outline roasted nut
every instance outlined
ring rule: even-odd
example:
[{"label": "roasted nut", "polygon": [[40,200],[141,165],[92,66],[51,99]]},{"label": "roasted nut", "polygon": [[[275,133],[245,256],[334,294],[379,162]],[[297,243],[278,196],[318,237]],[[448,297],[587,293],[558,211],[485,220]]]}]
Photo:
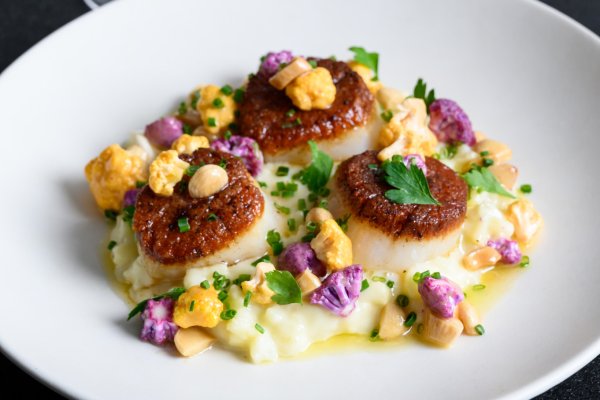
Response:
[{"label": "roasted nut", "polygon": [[310,245],[315,252],[318,259],[324,263],[328,269],[334,270],[340,270],[352,264],[352,244],[350,239],[345,234],[336,221],[332,219],[328,219],[320,224],[320,230],[317,236],[311,241]]},{"label": "roasted nut", "polygon": [[464,328],[464,333],[468,335],[475,336],[479,335],[475,329],[476,326],[480,324],[480,320],[476,310],[468,301],[464,300],[458,304],[457,312],[457,316],[463,324]]},{"label": "roasted nut", "polygon": [[451,318],[445,319],[437,317],[427,309],[425,309],[423,323],[423,337],[434,344],[446,347],[451,345],[461,334],[464,328],[462,322],[456,318]]},{"label": "roasted nut", "polygon": [[175,335],[174,340],[175,347],[183,357],[190,357],[200,353],[210,348],[215,339],[201,328],[197,327],[191,327],[189,328],[180,328]]},{"label": "roasted nut", "polygon": [[404,311],[392,300],[386,304],[382,310],[380,319],[379,330],[379,337],[384,340],[389,340],[397,338],[406,332],[409,329],[403,325],[406,318]]},{"label": "roasted nut", "polygon": [[278,90],[282,90],[288,85],[295,79],[306,72],[312,70],[312,66],[303,58],[299,57],[296,57],[286,66],[269,79],[269,83]]},{"label": "roasted nut", "polygon": [[515,184],[518,177],[518,169],[513,164],[504,164],[495,164],[490,167],[489,166],[489,170],[504,187],[509,190],[513,189]]},{"label": "roasted nut", "polygon": [[486,267],[493,266],[500,261],[502,257],[500,253],[495,249],[489,246],[485,246],[471,251],[463,257],[463,265],[466,269],[471,270],[478,270]]},{"label": "roasted nut", "polygon": [[532,244],[543,227],[543,220],[540,214],[529,200],[523,198],[516,201],[509,206],[507,213],[507,217],[514,227],[514,236],[519,243],[526,247]]},{"label": "roasted nut", "polygon": [[305,269],[296,279],[301,290],[303,296],[312,293],[316,289],[321,286],[321,281],[317,276],[312,273],[310,269]]},{"label": "roasted nut", "polygon": [[189,181],[188,188],[190,196],[194,198],[200,198],[209,197],[221,191],[228,183],[228,176],[226,170],[217,165],[212,164],[208,164],[199,168]]},{"label": "roasted nut", "polygon": [[333,219],[332,214],[326,209],[319,207],[313,207],[307,214],[305,218],[305,222],[308,223],[312,222],[318,224],[319,224],[329,219]]},{"label": "roasted nut", "polygon": [[504,163],[510,160],[512,156],[512,150],[508,146],[503,143],[489,139],[485,139],[477,142],[473,147],[473,150],[478,153],[487,152],[485,158],[493,160],[495,164],[499,164]]}]

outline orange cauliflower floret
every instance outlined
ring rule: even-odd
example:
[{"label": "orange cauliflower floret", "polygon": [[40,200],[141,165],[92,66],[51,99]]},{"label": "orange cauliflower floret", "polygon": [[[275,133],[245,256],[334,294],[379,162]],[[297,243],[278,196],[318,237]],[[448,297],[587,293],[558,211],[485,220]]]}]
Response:
[{"label": "orange cauliflower floret", "polygon": [[274,264],[262,262],[256,265],[256,272],[254,276],[251,280],[242,283],[242,290],[245,295],[249,290],[252,294],[251,301],[264,305],[272,303],[272,297],[275,293],[268,287],[266,280],[266,275],[267,273],[275,270]]},{"label": "orange cauliflower floret", "polygon": [[160,153],[152,163],[150,166],[149,187],[157,194],[165,196],[169,196],[173,194],[174,186],[182,179],[183,175],[190,164],[180,159],[176,150],[168,150]]},{"label": "orange cauliflower floret", "polygon": [[203,122],[203,126],[206,131],[212,134],[216,134],[233,122],[235,118],[236,104],[232,95],[225,95],[218,86],[212,85],[208,85],[200,89],[200,99],[197,104],[197,110],[201,116]]},{"label": "orange cauliflower floret", "polygon": [[196,150],[200,148],[209,148],[209,142],[207,138],[203,136],[193,136],[185,134],[182,135],[171,144],[171,149],[177,151],[178,154],[192,154]]},{"label": "orange cauliflower floret", "polygon": [[295,106],[302,110],[308,111],[312,109],[328,109],[333,103],[336,96],[336,88],[330,73],[326,68],[318,67],[298,77],[287,86],[285,90],[287,95],[292,101]]},{"label": "orange cauliflower floret", "polygon": [[89,162],[85,168],[85,176],[90,185],[90,189],[99,207],[106,210],[117,210],[121,209],[125,192],[136,187],[136,181],[145,181],[147,178],[147,172],[144,167],[144,160],[136,154],[126,151],[117,144],[113,144],[102,151],[99,156]]},{"label": "orange cauliflower floret", "polygon": [[190,288],[178,298],[173,314],[173,320],[178,327],[185,328],[196,326],[211,328],[216,326],[220,320],[220,315],[224,308],[223,304],[218,298],[218,293],[212,286],[206,289],[199,286],[195,286]]},{"label": "orange cauliflower floret", "polygon": [[335,271],[343,269],[352,264],[353,257],[352,250],[352,245],[351,241],[334,219],[328,219],[320,224],[320,230],[317,236],[310,243],[311,248],[315,251],[317,258],[321,261],[330,269]]},{"label": "orange cauliflower floret", "polygon": [[378,158],[383,161],[388,159],[395,155],[419,154],[424,156],[428,156],[434,153],[437,143],[437,139],[427,125],[427,119],[426,106],[423,100],[415,98],[407,98],[402,104],[404,109],[394,115],[390,121],[384,125],[380,132],[379,139],[381,145],[386,146],[378,155]]},{"label": "orange cauliflower floret", "polygon": [[375,75],[373,71],[368,67],[364,65],[354,61],[349,61],[348,66],[362,78],[367,87],[371,92],[371,93],[376,94],[382,86],[382,83],[378,80],[373,80]]}]

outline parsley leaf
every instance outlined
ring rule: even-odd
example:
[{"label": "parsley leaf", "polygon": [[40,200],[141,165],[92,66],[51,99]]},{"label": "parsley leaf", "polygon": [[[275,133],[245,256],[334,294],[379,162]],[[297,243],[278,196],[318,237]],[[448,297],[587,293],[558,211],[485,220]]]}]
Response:
[{"label": "parsley leaf", "polygon": [[317,192],[326,185],[330,177],[333,166],[333,160],[325,153],[319,150],[315,142],[313,141],[308,141],[311,151],[311,163],[303,172],[300,178],[301,182],[308,187],[310,191]]},{"label": "parsley leaf", "polygon": [[[167,292],[157,296],[151,298],[151,300],[159,300],[168,297],[174,300],[176,300],[184,293],[186,289],[180,287],[176,287],[171,289]],[[143,312],[147,304],[150,299],[146,299],[136,305],[130,312],[128,316],[127,320],[129,320],[139,313]]]},{"label": "parsley leaf", "polygon": [[354,61],[367,67],[374,72],[374,76],[371,81],[378,81],[378,66],[379,54],[375,52],[371,53],[367,52],[364,48],[360,47],[351,47],[348,49],[354,53]]},{"label": "parsley leaf", "polygon": [[487,192],[494,193],[510,198],[514,198],[516,197],[506,190],[486,167],[473,167],[472,169],[463,175],[463,178],[471,188],[477,188]]},{"label": "parsley leaf", "polygon": [[395,188],[394,190],[388,190],[385,194],[386,198],[398,204],[410,204],[441,205],[432,195],[423,171],[414,164],[407,168],[399,157],[395,157],[383,163],[382,167],[385,173],[385,178],[386,182]]},{"label": "parsley leaf", "polygon": [[272,296],[272,300],[279,305],[284,305],[294,303],[302,304],[301,297],[302,299],[301,289],[291,273],[288,271],[282,271],[276,270],[267,273],[266,278],[267,286],[276,294]]},{"label": "parsley leaf", "polygon": [[427,84],[420,78],[419,78],[414,88],[413,93],[413,97],[421,99],[426,103],[427,111],[429,114],[429,107],[436,99],[435,94],[435,90],[431,89],[427,94]]}]

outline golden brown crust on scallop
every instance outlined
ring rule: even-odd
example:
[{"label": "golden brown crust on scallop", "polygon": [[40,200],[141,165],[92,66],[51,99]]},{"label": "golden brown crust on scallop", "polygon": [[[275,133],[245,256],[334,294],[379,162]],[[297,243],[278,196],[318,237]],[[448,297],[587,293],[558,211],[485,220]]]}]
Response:
[{"label": "golden brown crust on scallop", "polygon": [[428,172],[426,177],[432,194],[441,204],[441,206],[408,204],[397,204],[387,199],[384,194],[388,190],[393,189],[383,178],[378,170],[369,168],[369,164],[379,164],[376,151],[366,151],[341,163],[334,179],[344,206],[352,213],[352,217],[367,223],[395,239],[404,238],[410,240],[418,240],[444,236],[460,227],[466,215],[467,185],[454,171],[435,159],[427,157],[426,162]]}]

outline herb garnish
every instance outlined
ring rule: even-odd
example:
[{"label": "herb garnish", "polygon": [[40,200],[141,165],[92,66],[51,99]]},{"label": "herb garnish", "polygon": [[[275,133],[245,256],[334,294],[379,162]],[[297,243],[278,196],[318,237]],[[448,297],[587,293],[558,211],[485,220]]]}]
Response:
[{"label": "herb garnish", "polygon": [[333,166],[333,159],[325,153],[319,150],[315,142],[311,140],[308,142],[311,152],[311,163],[303,172],[299,180],[308,187],[310,191],[317,192],[326,185],[330,177]]},{"label": "herb garnish", "polygon": [[295,303],[301,304],[301,296],[302,298],[301,289],[291,273],[288,271],[283,271],[275,270],[267,273],[266,278],[267,285],[275,294],[271,299],[276,303],[280,305]]},{"label": "herb garnish", "polygon": [[229,85],[228,84],[220,88],[221,93],[222,93],[228,96],[232,94],[233,92],[233,88]]},{"label": "herb garnish", "polygon": [[278,232],[273,229],[273,230],[268,231],[266,240],[267,242],[270,246],[272,250],[274,255],[279,255],[283,250],[283,244],[281,241],[281,236]]},{"label": "herb garnish", "polygon": [[380,115],[382,119],[386,122],[390,122],[393,116],[393,114],[391,110],[385,110],[387,111],[383,111]]},{"label": "herb garnish", "polygon": [[429,107],[436,99],[435,94],[435,89],[431,89],[428,93],[427,91],[427,84],[420,78],[419,78],[414,88],[413,93],[413,97],[418,98],[424,100],[427,110],[429,114]]},{"label": "herb garnish", "polygon": [[360,291],[362,292],[368,288],[370,287],[369,283],[367,279],[363,279],[361,283],[361,289]]},{"label": "herb garnish", "polygon": [[185,288],[177,287],[171,289],[167,292],[149,299],[144,300],[136,305],[130,312],[128,316],[127,320],[129,320],[139,313],[141,313],[145,308],[149,300],[153,300],[156,301],[168,297],[175,301],[185,292]]},{"label": "herb garnish", "polygon": [[354,53],[354,61],[367,67],[373,71],[374,76],[371,81],[379,81],[378,74],[378,64],[379,54],[374,52],[370,53],[365,50],[364,48],[360,47],[352,47],[348,49]]},{"label": "herb garnish", "polygon": [[400,204],[441,205],[431,194],[425,175],[422,170],[413,163],[409,168],[406,167],[400,156],[395,156],[390,160],[385,161],[382,165],[385,175],[386,182],[396,189],[386,191],[385,197],[391,201]]},{"label": "herb garnish", "polygon": [[264,329],[260,324],[256,323],[255,326],[255,328],[260,334],[264,334],[265,330]]},{"label": "herb garnish", "polygon": [[188,217],[183,217],[178,219],[177,223],[179,230],[180,233],[184,233],[189,231],[190,229],[189,221]]},{"label": "herb garnish", "polygon": [[474,166],[471,170],[462,175],[463,178],[471,188],[476,188],[488,192],[497,194],[511,198],[516,198],[502,186],[491,172],[485,167]]},{"label": "herb garnish", "polygon": [[344,232],[347,232],[348,228],[348,222],[351,216],[351,214],[347,214],[340,218],[337,218],[336,221],[340,227]]},{"label": "herb garnish", "polygon": [[252,262],[251,265],[255,267],[261,262],[270,262],[271,260],[269,255],[265,255]]}]

